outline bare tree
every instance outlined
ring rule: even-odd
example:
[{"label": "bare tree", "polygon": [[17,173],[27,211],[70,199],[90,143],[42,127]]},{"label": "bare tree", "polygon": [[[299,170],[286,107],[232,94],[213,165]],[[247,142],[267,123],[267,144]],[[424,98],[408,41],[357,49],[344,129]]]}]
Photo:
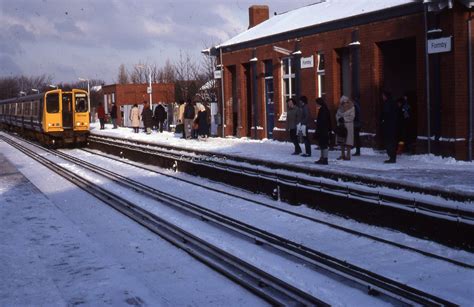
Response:
[{"label": "bare tree", "polygon": [[128,84],[129,82],[129,78],[124,64],[121,64],[119,67],[119,71],[117,81],[118,84]]},{"label": "bare tree", "polygon": [[187,52],[184,56],[181,50],[180,52],[180,56],[178,60],[175,65],[175,72],[176,76],[175,85],[175,92],[177,100],[183,100],[192,99],[198,92],[200,88],[204,83],[204,79],[200,71],[200,65],[194,61]]},{"label": "bare tree", "polygon": [[48,85],[51,84],[52,78],[51,76],[43,74],[38,76],[24,76],[4,77],[0,77],[0,99],[5,99],[10,98],[17,97],[21,91],[27,94],[31,94],[33,93],[32,89],[36,89],[40,91],[44,91],[49,89]]},{"label": "bare tree", "polygon": [[146,83],[147,81],[147,67],[145,63],[139,62],[139,63],[133,66],[133,70],[130,74],[130,79],[131,83],[138,84]]}]

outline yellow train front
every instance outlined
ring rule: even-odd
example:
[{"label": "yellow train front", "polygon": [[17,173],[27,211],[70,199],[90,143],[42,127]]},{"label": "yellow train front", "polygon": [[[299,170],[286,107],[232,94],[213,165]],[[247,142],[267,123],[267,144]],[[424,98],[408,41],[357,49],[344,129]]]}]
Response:
[{"label": "yellow train front", "polygon": [[33,138],[46,145],[53,145],[59,147],[69,144],[76,145],[85,145],[89,131],[89,113],[87,91],[76,89],[69,91],[64,91],[60,89],[56,89],[43,93],[4,100],[0,101],[0,124],[2,128],[17,132],[23,135]]}]

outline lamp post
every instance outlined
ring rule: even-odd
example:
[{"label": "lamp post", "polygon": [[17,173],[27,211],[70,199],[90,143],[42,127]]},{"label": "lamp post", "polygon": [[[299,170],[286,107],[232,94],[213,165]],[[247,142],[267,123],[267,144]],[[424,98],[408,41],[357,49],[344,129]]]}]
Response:
[{"label": "lamp post", "polygon": [[88,103],[88,109],[90,113],[90,80],[88,79],[82,78],[78,78],[79,81],[87,82],[87,87]]},{"label": "lamp post", "polygon": [[26,96],[26,92],[22,91],[19,92],[20,98],[22,96]]},{"label": "lamp post", "polygon": [[149,94],[150,109],[153,110],[152,99],[152,90],[151,73],[151,67],[148,65],[146,65],[140,64],[136,66],[139,68],[143,68],[147,69],[148,73],[148,76],[149,86],[147,90],[147,91]]},{"label": "lamp post", "polygon": [[57,85],[49,84],[48,86],[51,88],[58,89],[58,86]]},{"label": "lamp post", "polygon": [[39,93],[39,90],[34,88],[32,88],[31,91],[38,93]]}]

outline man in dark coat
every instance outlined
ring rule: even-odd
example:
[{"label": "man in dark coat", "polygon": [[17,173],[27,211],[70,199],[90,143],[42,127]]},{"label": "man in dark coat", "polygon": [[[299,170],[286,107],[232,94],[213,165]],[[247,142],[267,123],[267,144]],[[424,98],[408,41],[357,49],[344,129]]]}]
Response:
[{"label": "man in dark coat", "polygon": [[317,98],[316,102],[319,108],[316,125],[316,136],[318,140],[320,151],[321,149],[321,155],[319,160],[315,162],[316,164],[327,165],[328,163],[328,155],[329,135],[331,128],[330,113],[328,108],[323,98]]},{"label": "man in dark coat", "polygon": [[159,132],[163,132],[163,128],[164,122],[165,121],[167,117],[167,113],[163,105],[161,103],[155,108],[154,115],[154,120],[157,126],[157,129],[159,129]]},{"label": "man in dark coat", "polygon": [[394,101],[393,101],[390,93],[385,91],[382,95],[383,105],[382,114],[382,118],[381,122],[384,140],[385,148],[389,157],[390,158],[383,163],[396,163],[396,155],[398,131],[398,108]]},{"label": "man in dark coat", "polygon": [[113,125],[113,129],[117,129],[117,108],[115,103],[112,103],[112,107],[111,110],[110,115]]},{"label": "man in dark coat", "polygon": [[144,102],[144,106],[141,115],[145,130],[147,134],[151,134],[151,132],[153,124],[153,113],[150,108],[148,102]]}]

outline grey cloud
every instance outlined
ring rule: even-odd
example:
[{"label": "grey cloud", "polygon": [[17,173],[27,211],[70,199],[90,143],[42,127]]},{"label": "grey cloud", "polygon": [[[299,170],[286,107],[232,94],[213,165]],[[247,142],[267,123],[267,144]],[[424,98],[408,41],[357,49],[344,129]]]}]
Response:
[{"label": "grey cloud", "polygon": [[5,76],[12,76],[19,75],[23,72],[22,71],[19,66],[15,63],[11,57],[6,55],[0,55],[0,75]]}]

